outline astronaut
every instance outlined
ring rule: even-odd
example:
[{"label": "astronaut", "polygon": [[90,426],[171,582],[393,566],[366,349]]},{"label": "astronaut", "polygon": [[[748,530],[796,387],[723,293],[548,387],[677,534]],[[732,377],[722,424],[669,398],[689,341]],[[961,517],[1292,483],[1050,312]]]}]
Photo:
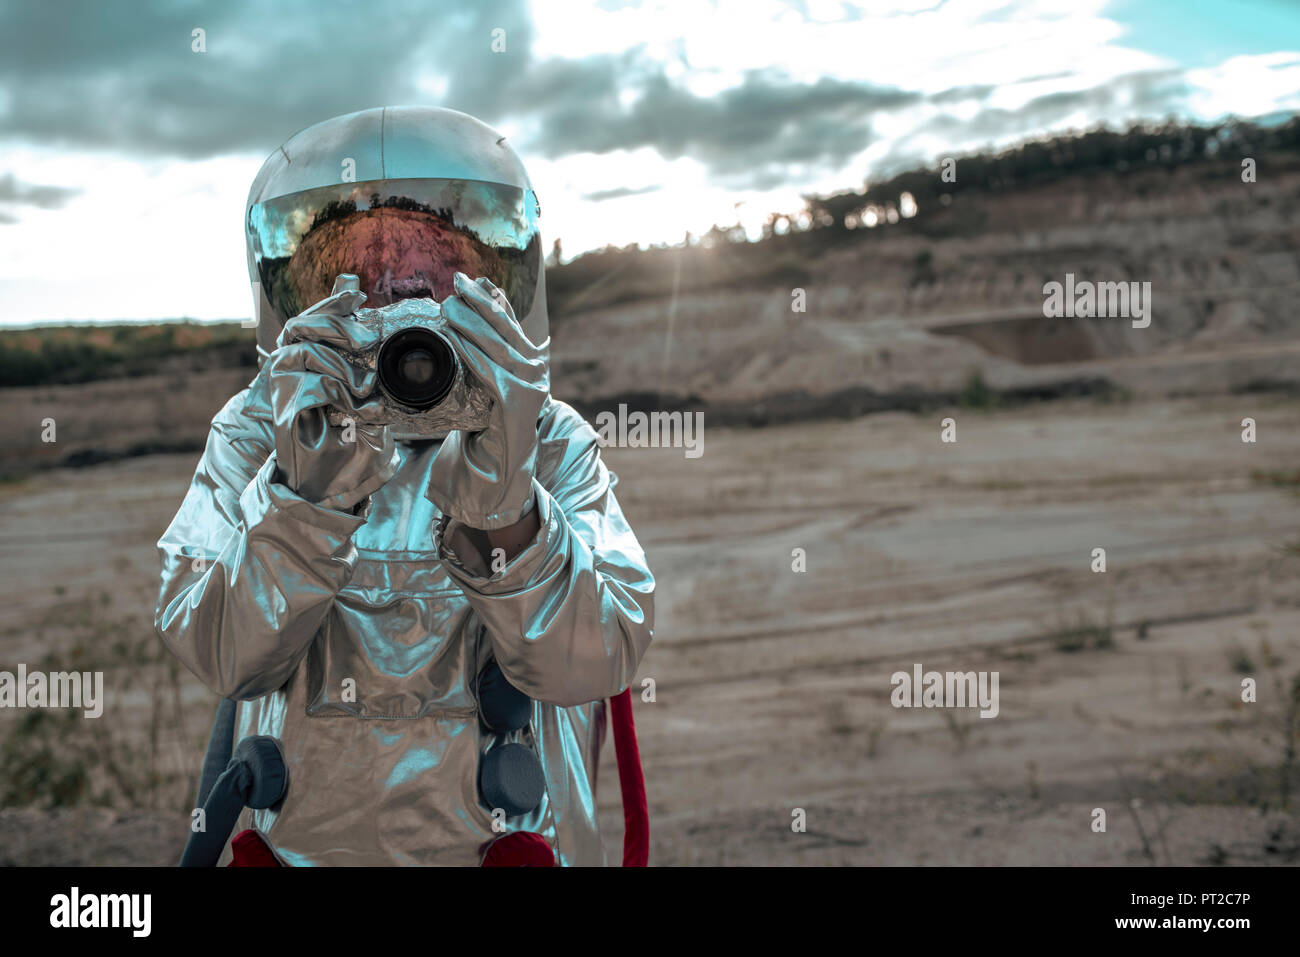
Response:
[{"label": "astronaut", "polygon": [[[259,372],[217,413],[188,493],[159,544],[163,570],[155,624],[166,646],[217,695],[236,701],[234,740],[267,735],[280,743],[288,789],[275,807],[244,811],[243,820],[282,865],[479,865],[503,836],[525,834],[563,866],[607,863],[595,812],[596,768],[606,724],[606,701],[628,687],[652,638],[654,578],[614,494],[617,478],[602,462],[595,430],[549,391],[547,314],[537,199],[519,158],[501,134],[462,112],[426,107],[387,107],[336,117],[297,133],[269,157],[251,187],[244,222],[257,321]],[[425,435],[385,418],[374,372],[350,359],[375,343],[355,312],[421,297],[437,302],[462,366],[491,400],[486,428]]]}]

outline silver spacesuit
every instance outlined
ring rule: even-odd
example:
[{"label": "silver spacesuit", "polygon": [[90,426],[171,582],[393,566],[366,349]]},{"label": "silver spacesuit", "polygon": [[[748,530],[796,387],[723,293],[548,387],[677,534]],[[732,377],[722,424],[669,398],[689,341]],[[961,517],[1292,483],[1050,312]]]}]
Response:
[{"label": "silver spacesuit", "polygon": [[[246,812],[241,825],[261,832],[284,864],[479,864],[486,844],[501,835],[501,812],[482,796],[481,766],[491,750],[515,743],[537,755],[545,788],[537,806],[506,816],[505,827],[545,837],[560,864],[605,864],[594,805],[596,763],[604,734],[605,700],[629,686],[652,637],[654,582],[641,548],[621,511],[594,432],[573,409],[549,395],[547,319],[537,201],[521,162],[499,132],[450,109],[389,107],[337,117],[294,135],[267,160],[251,189],[244,222],[258,323],[259,372],[217,415],[188,493],[159,545],[164,567],[155,625],[169,649],[215,693],[239,701],[235,738],[265,734],[280,740],[288,770],[288,794],[276,808]],[[497,416],[484,432],[415,436],[373,423],[375,379],[338,358],[356,344],[354,308],[382,306],[415,295],[444,303],[468,368],[488,382]],[[483,725],[478,698],[480,676],[493,660],[510,685],[532,699],[526,726],[502,734]],[[504,528],[535,510],[541,531],[503,566],[474,553],[464,529]],[[355,411],[357,436],[345,442],[318,415],[327,403]]]}]

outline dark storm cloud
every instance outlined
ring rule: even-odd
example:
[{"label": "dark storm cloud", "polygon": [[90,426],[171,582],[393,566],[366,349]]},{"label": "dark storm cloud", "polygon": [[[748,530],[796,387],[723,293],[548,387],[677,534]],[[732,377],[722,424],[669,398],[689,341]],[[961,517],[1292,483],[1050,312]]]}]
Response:
[{"label": "dark storm cloud", "polygon": [[826,78],[811,84],[789,83],[756,71],[747,73],[741,84],[712,97],[697,96],[673,84],[661,74],[648,77],[634,102],[626,110],[618,105],[616,83],[589,98],[555,106],[544,115],[535,147],[551,158],[576,150],[598,152],[651,146],[670,160],[687,154],[707,164],[714,173],[727,174],[766,163],[816,162],[834,166],[865,148],[871,141],[870,115],[875,111],[905,106],[922,100],[918,93]]},{"label": "dark storm cloud", "polygon": [[984,100],[998,88],[994,85],[988,84],[970,85],[951,88],[932,95],[928,98],[930,102],[938,104],[953,102],[962,102],[972,99]]},{"label": "dark storm cloud", "polygon": [[985,141],[1008,135],[1031,134],[1080,109],[1086,110],[1094,122],[1102,122],[1123,112],[1156,113],[1175,104],[1190,91],[1180,72],[1175,70],[1156,70],[1128,74],[1094,87],[1080,90],[1055,92],[1032,99],[1014,110],[995,108],[982,110],[970,119],[959,119],[944,114],[926,125],[923,130]]},{"label": "dark storm cloud", "polygon": [[[661,64],[647,61],[640,49],[576,60],[535,58],[531,51],[533,30],[525,0],[497,0],[457,6],[449,15],[420,0],[359,4],[297,0],[273,5],[245,2],[182,5],[152,0],[127,7],[77,0],[65,4],[8,2],[0,6],[0,87],[7,91],[3,133],[42,143],[196,158],[235,152],[269,152],[295,131],[329,116],[383,104],[430,102],[416,78],[434,72],[448,82],[441,104],[472,113],[493,124],[516,116],[537,133],[518,146],[547,157],[650,146],[669,159],[689,154],[729,181],[743,181],[749,172],[766,180],[787,163],[838,164],[870,143],[870,113],[919,101],[919,94],[827,78],[807,85],[753,72],[739,86],[713,97],[697,96],[668,81]],[[207,53],[192,52],[191,30],[204,29]],[[492,30],[504,28],[505,53],[491,52]],[[627,109],[620,104],[623,89],[635,93]]]},{"label": "dark storm cloud", "polygon": [[[240,151],[269,152],[296,130],[330,116],[379,105],[429,101],[416,87],[416,77],[442,65],[448,73],[476,68],[476,62],[502,68],[509,58],[490,52],[492,27],[504,27],[509,40],[527,45],[531,28],[523,0],[491,0],[463,5],[450,15],[420,0],[356,3],[298,0],[273,4],[251,2],[177,4],[158,0],[122,5],[87,0],[41,3],[16,1],[0,4],[0,88],[6,92],[0,128],[6,136],[57,144],[199,158]],[[205,29],[207,53],[192,52],[191,30]]]},{"label": "dark storm cloud", "polygon": [[[494,124],[519,120],[521,153],[557,158],[576,152],[652,148],[669,160],[688,155],[704,164],[720,186],[766,188],[839,166],[871,144],[873,115],[922,103],[985,102],[994,89],[987,85],[960,86],[931,95],[828,77],[806,84],[769,71],[750,71],[739,85],[713,96],[698,96],[668,78],[663,63],[651,60],[640,47],[578,59],[538,58],[532,52],[534,32],[526,0],[491,0],[443,5],[421,0],[345,3],[328,0],[288,0],[284,2],[172,3],[150,0],[128,5],[79,0],[58,3],[0,2],[0,137],[146,155],[197,158],[240,152],[268,153],[299,129],[333,115],[385,104],[432,103],[466,111]],[[1141,73],[1089,90],[1048,95],[1014,111],[983,109],[970,121],[941,116],[929,127],[964,141],[1039,128],[1082,106],[1102,119],[1124,84],[1136,110],[1156,113],[1180,93],[1177,73]],[[419,87],[431,74],[445,81],[445,95],[436,100]],[[205,29],[207,53],[191,52],[191,30]],[[492,31],[504,29],[505,53],[492,52]]]},{"label": "dark storm cloud", "polygon": [[[1162,69],[1127,74],[1091,88],[1050,93],[1032,99],[1016,109],[984,108],[967,120],[944,113],[928,121],[917,130],[917,134],[936,134],[962,145],[962,149],[1010,137],[1031,137],[1050,127],[1062,118],[1082,109],[1088,113],[1090,125],[1109,122],[1113,126],[1121,125],[1120,116],[1157,115],[1175,108],[1191,90],[1179,70]],[[908,168],[924,165],[928,160],[903,140],[872,171],[879,175],[889,175]],[[988,98],[986,93],[977,92],[971,98],[982,101]]]},{"label": "dark storm cloud", "polygon": [[583,194],[581,198],[587,201],[598,202],[655,192],[663,188],[660,184],[637,188],[621,187]]},{"label": "dark storm cloud", "polygon": [[27,205],[47,209],[61,208],[70,198],[80,192],[79,189],[45,185],[29,184],[20,181],[10,173],[0,177],[0,202],[15,205]]}]

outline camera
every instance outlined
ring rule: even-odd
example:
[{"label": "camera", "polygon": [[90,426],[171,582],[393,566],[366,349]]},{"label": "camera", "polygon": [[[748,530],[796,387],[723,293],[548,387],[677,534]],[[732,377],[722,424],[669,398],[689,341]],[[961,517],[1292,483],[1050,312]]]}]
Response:
[{"label": "camera", "polygon": [[[381,397],[382,412],[369,420],[390,426],[395,436],[434,437],[453,430],[478,431],[487,428],[493,400],[475,376],[467,371],[446,331],[439,304],[431,298],[404,299],[379,308],[360,308],[354,313],[356,321],[378,332],[377,344],[361,352],[344,352],[349,363],[377,372],[376,391]],[[354,414],[330,405],[325,411],[328,422],[340,426]]]}]

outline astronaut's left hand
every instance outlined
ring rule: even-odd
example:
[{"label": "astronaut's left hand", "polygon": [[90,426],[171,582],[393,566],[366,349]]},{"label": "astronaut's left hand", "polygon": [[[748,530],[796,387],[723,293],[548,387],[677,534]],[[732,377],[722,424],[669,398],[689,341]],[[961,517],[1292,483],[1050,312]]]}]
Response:
[{"label": "astronaut's left hand", "polygon": [[472,280],[460,271],[454,276],[454,291],[440,306],[447,323],[443,331],[451,337],[468,372],[478,379],[494,398],[489,427],[477,432],[452,431],[444,441],[432,464],[427,496],[444,513],[474,529],[492,530],[514,525],[534,507],[533,481],[538,445],[537,422],[550,390],[546,343],[534,344],[527,338],[503,292],[486,278]]}]

